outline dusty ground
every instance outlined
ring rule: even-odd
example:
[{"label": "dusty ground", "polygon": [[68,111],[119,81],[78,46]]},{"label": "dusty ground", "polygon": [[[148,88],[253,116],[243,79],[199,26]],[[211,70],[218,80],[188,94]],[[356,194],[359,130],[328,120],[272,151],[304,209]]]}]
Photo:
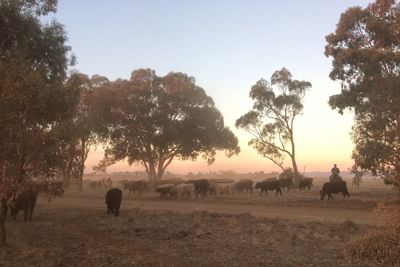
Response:
[{"label": "dusty ground", "polygon": [[361,185],[360,189],[349,187],[351,198],[344,200],[337,194],[334,201],[320,201],[318,195],[321,181],[316,181],[315,187],[305,192],[283,192],[283,196],[277,197],[272,193],[268,196],[244,195],[209,197],[193,200],[171,201],[160,201],[155,193],[142,196],[130,196],[124,192],[120,218],[105,215],[104,190],[95,190],[85,189],[85,193],[67,192],[64,197],[53,201],[50,205],[40,198],[31,223],[23,223],[21,213],[15,222],[8,221],[7,225],[9,246],[0,249],[0,266],[7,266],[376,266],[376,264],[365,262],[352,262],[344,257],[347,241],[374,227],[380,227],[376,214],[372,212],[379,201],[389,201],[397,192],[391,188],[383,186],[381,181],[370,180]]}]

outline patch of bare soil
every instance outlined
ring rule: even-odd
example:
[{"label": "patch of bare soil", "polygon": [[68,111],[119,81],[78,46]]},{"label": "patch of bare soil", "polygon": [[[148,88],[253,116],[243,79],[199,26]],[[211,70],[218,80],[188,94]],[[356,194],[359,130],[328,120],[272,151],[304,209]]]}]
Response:
[{"label": "patch of bare soil", "polygon": [[306,222],[291,220],[264,218],[255,217],[247,213],[232,215],[202,211],[183,213],[167,211],[148,211],[141,209],[125,209],[119,217],[106,216],[104,209],[76,208],[57,208],[42,205],[35,214],[33,223],[22,223],[21,217],[14,222],[8,222],[8,234],[9,246],[0,250],[0,262],[2,266],[370,266],[367,262],[347,262],[344,256],[345,243],[353,237],[369,228],[350,221],[338,223]]}]

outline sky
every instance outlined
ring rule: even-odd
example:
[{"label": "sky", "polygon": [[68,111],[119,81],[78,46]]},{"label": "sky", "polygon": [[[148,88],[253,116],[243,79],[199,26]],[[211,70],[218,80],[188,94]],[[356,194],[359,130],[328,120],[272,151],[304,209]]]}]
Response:
[{"label": "sky", "polygon": [[[240,173],[262,171],[266,172],[279,171],[277,167],[246,144],[252,137],[243,130],[235,128],[235,121],[252,108],[252,102],[248,95],[251,88],[261,77],[269,80],[274,71],[286,67],[292,74],[294,79],[310,81],[313,87],[306,93],[304,114],[296,119],[294,129],[297,155],[296,159],[300,172],[329,171],[335,162],[343,171],[352,166],[351,153],[353,146],[350,135],[353,119],[351,111],[341,115],[327,104],[329,96],[340,93],[340,83],[329,80],[332,59],[324,56],[325,36],[335,31],[341,13],[351,6],[366,6],[372,1],[352,0],[331,1],[327,0],[265,0],[261,1],[209,0],[121,0],[115,1],[95,0],[59,0],[58,11],[52,16],[64,26],[68,36],[68,43],[77,59],[74,69],[89,75],[100,74],[112,80],[119,78],[128,79],[132,71],[141,68],[150,68],[155,70],[158,76],[163,76],[172,71],[185,73],[196,78],[196,83],[204,89],[224,116],[225,123],[239,139],[241,154],[228,159],[222,153],[218,155],[214,164],[210,166],[201,158],[196,161],[174,161],[167,170],[178,173],[232,170]],[[85,172],[92,172],[91,167],[102,158],[102,149],[99,147],[89,153]],[[130,166],[124,161],[110,167],[107,171],[141,171],[141,167],[137,165]],[[292,166],[288,158],[284,166]]]}]

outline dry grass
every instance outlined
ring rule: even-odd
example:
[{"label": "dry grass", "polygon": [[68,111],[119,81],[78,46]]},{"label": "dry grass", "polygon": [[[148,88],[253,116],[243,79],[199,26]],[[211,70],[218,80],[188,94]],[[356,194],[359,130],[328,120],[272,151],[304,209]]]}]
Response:
[{"label": "dry grass", "polygon": [[[357,256],[365,253],[355,249],[353,244],[366,242],[378,237],[370,232],[380,230],[363,222],[367,222],[360,216],[366,214],[372,217],[371,212],[384,195],[393,195],[390,188],[382,187],[377,189],[363,188],[364,182],[356,195],[353,188],[349,188],[352,199],[344,200],[338,197],[333,201],[321,201],[318,197],[319,184],[307,192],[289,192],[280,197],[271,196],[245,195],[225,196],[221,198],[210,197],[194,200],[172,201],[159,201],[157,195],[132,196],[124,195],[120,217],[106,216],[103,191],[94,191],[86,190],[84,194],[68,192],[65,197],[55,200],[50,206],[40,199],[31,223],[23,223],[21,215],[15,222],[7,222],[9,246],[0,250],[0,266],[7,266],[376,266],[376,262],[370,262],[369,258]],[[270,216],[260,212],[261,216],[254,216],[255,211],[267,211],[285,209],[288,216]],[[317,216],[301,220],[297,217],[302,211],[311,213]],[[356,239],[364,233],[368,233],[369,238]],[[372,192],[382,196],[379,201]],[[198,208],[198,203],[202,207],[211,207],[208,209]],[[396,242],[383,239],[379,242]],[[149,205],[160,209],[148,209]]]},{"label": "dry grass", "polygon": [[353,260],[356,259],[378,264],[382,264],[386,266],[400,265],[400,234],[389,230],[384,230],[380,229],[378,230],[372,230],[364,235],[353,240],[349,243],[347,247],[346,252],[347,257]]},{"label": "dry grass", "polygon": [[0,252],[0,261],[6,266],[151,266],[290,266],[318,266],[322,264],[326,266],[351,266],[342,255],[342,245],[367,227],[356,227],[347,223],[331,224],[316,222],[303,222],[253,217],[249,214],[229,215],[199,211],[184,214],[165,211],[146,211],[139,209],[126,210],[120,218],[106,216],[103,210],[73,209],[54,210],[41,208],[37,213],[34,222],[26,224],[20,221],[8,225],[10,246]]},{"label": "dry grass", "polygon": [[360,237],[356,238],[349,243],[346,253],[347,257],[353,259],[366,260],[386,265],[400,265],[400,206],[394,201],[396,204],[389,205],[379,204],[375,211],[382,220],[382,228],[368,231],[368,232]]}]

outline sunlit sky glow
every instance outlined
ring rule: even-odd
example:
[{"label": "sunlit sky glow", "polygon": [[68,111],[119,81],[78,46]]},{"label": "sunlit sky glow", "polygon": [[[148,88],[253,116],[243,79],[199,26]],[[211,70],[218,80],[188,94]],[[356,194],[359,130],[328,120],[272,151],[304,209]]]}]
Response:
[{"label": "sunlit sky glow", "polygon": [[[222,113],[226,123],[239,139],[242,152],[238,156],[227,159],[222,153],[211,167],[203,160],[183,162],[176,161],[166,170],[179,173],[230,170],[238,172],[275,171],[279,169],[246,145],[251,136],[234,127],[236,119],[247,112],[251,107],[249,92],[252,85],[261,78],[269,79],[274,71],[285,67],[291,71],[294,79],[310,81],[313,86],[306,96],[304,114],[295,121],[295,138],[299,171],[329,171],[334,162],[344,170],[352,165],[351,157],[352,145],[350,136],[352,117],[350,112],[342,116],[330,109],[327,103],[329,96],[340,92],[340,84],[329,79],[331,59],[324,57],[325,36],[334,31],[341,13],[351,6],[366,6],[370,1],[355,0],[347,1],[310,0],[298,1],[293,0],[233,1],[214,0],[194,1],[153,0],[100,1],[60,0],[55,18],[64,25],[69,37],[68,42],[77,58],[77,64],[74,68],[89,75],[100,74],[112,80],[119,78],[128,79],[132,71],[139,68],[153,68],[160,77],[171,71],[184,72],[196,78],[196,82],[211,96]],[[99,149],[90,153],[87,163],[86,172],[92,172],[91,167],[101,159],[103,152]],[[130,171],[143,170],[138,166],[129,167],[125,161],[114,165],[108,171]],[[288,159],[286,165],[291,166]]]}]

